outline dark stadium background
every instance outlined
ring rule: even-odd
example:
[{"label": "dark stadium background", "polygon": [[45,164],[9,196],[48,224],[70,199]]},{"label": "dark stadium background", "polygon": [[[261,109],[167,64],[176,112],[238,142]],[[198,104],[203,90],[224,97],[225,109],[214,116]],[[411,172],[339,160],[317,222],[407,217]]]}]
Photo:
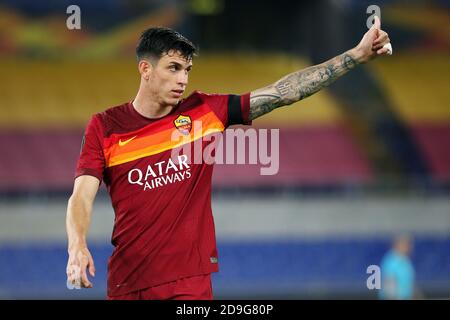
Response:
[{"label": "dark stadium background", "polygon": [[[358,68],[327,89],[306,100],[278,110],[255,121],[254,128],[280,129],[280,172],[273,176],[260,176],[256,165],[219,165],[215,167],[213,204],[219,247],[220,273],[213,275],[216,298],[254,298],[323,299],[350,298],[377,299],[377,292],[366,288],[367,266],[379,264],[393,237],[408,233],[414,237],[413,263],[416,271],[417,285],[426,299],[450,297],[450,99],[449,80],[450,62],[449,1],[255,1],[222,0],[158,1],[85,0],[63,1],[2,0],[0,9],[0,299],[104,299],[106,284],[106,263],[112,248],[109,242],[114,215],[103,185],[96,201],[89,241],[98,271],[91,290],[67,290],[65,271],[67,256],[64,218],[84,128],[91,114],[133,99],[139,84],[133,48],[141,31],[149,26],[162,25],[176,28],[200,47],[200,55],[195,59],[188,92],[244,93],[268,84],[288,73],[335,56],[357,44],[366,30],[367,6],[376,3],[381,9],[382,28],[388,31],[394,47],[394,55]],[[81,30],[68,30],[66,9],[71,3],[81,7]]]}]

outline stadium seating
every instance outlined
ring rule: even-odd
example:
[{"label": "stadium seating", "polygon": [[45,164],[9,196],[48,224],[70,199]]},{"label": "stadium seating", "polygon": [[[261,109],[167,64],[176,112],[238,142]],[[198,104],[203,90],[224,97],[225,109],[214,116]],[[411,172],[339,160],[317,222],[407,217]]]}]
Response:
[{"label": "stadium seating", "polygon": [[[100,63],[73,62],[41,63],[31,62],[2,64],[13,75],[8,79],[0,79],[0,89],[6,98],[6,104],[15,108],[0,108],[0,144],[3,150],[8,150],[0,161],[0,190],[6,191],[25,190],[70,190],[76,161],[84,128],[91,115],[107,107],[131,100],[137,87],[137,78],[134,64],[126,61],[108,61]],[[272,176],[259,176],[259,166],[248,165],[244,166],[221,165],[216,167],[214,184],[223,187],[236,185],[245,187],[271,185],[289,186],[308,185],[365,184],[372,180],[371,166],[365,158],[363,151],[343,125],[341,112],[331,97],[326,92],[283,110],[278,110],[254,122],[256,128],[280,128],[280,153],[281,165],[279,174]],[[203,92],[243,93],[268,83],[290,71],[306,66],[307,62],[283,56],[262,56],[258,58],[242,56],[206,56],[196,64],[188,92],[200,88]],[[34,84],[23,86],[21,79],[26,73],[34,76]],[[33,98],[32,104],[19,93],[25,89]],[[221,74],[213,85],[210,79],[212,74]],[[236,77],[234,70],[242,70],[244,76]],[[45,75],[46,81],[39,81],[39,75]],[[260,69],[261,64],[268,65],[264,70]],[[109,75],[105,80],[104,73]]]}]

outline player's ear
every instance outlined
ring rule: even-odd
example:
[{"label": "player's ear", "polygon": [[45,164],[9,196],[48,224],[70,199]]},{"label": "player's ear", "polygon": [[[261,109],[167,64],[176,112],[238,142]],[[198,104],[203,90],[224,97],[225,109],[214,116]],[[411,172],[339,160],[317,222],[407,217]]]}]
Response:
[{"label": "player's ear", "polygon": [[146,59],[141,59],[138,64],[138,69],[141,76],[143,78],[146,80],[148,80],[153,69],[153,67],[151,63]]}]

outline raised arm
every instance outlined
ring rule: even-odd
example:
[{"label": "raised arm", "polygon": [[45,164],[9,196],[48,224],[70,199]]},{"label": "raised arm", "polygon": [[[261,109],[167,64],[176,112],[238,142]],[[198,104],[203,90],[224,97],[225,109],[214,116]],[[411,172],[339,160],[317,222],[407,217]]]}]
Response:
[{"label": "raised arm", "polygon": [[388,53],[388,49],[382,47],[386,44],[390,42],[388,34],[380,29],[380,20],[376,17],[374,25],[363,37],[360,43],[354,48],[340,55],[325,62],[290,74],[270,85],[251,92],[250,99],[250,112],[249,117],[251,121],[279,107],[291,104],[312,95],[341,77],[360,63],[364,63],[380,55],[384,55]]},{"label": "raised arm", "polygon": [[99,187],[99,180],[92,176],[84,175],[79,177],[75,180],[73,193],[68,202],[66,221],[66,227],[68,239],[68,251],[69,257],[66,271],[68,279],[73,285],[87,288],[91,288],[92,284],[87,277],[86,269],[88,268],[91,276],[95,276],[95,268],[93,259],[88,249],[86,238],[91,219],[93,203]]}]

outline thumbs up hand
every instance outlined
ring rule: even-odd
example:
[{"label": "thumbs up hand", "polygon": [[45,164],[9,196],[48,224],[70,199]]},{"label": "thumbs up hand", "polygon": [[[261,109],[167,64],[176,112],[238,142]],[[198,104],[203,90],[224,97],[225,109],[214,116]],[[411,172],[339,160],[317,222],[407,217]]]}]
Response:
[{"label": "thumbs up hand", "polygon": [[378,16],[375,16],[375,20],[373,26],[371,27],[378,31],[377,38],[374,40],[373,45],[373,49],[375,52],[376,50],[378,55],[386,54],[391,55],[392,53],[392,45],[390,44],[390,40],[387,33],[381,30],[381,22]]},{"label": "thumbs up hand", "polygon": [[362,39],[355,49],[357,53],[358,59],[362,64],[374,58],[379,56],[388,55],[392,54],[392,48],[388,34],[385,31],[381,30],[381,22],[378,16],[375,16],[374,23],[370,29],[365,33]]}]

